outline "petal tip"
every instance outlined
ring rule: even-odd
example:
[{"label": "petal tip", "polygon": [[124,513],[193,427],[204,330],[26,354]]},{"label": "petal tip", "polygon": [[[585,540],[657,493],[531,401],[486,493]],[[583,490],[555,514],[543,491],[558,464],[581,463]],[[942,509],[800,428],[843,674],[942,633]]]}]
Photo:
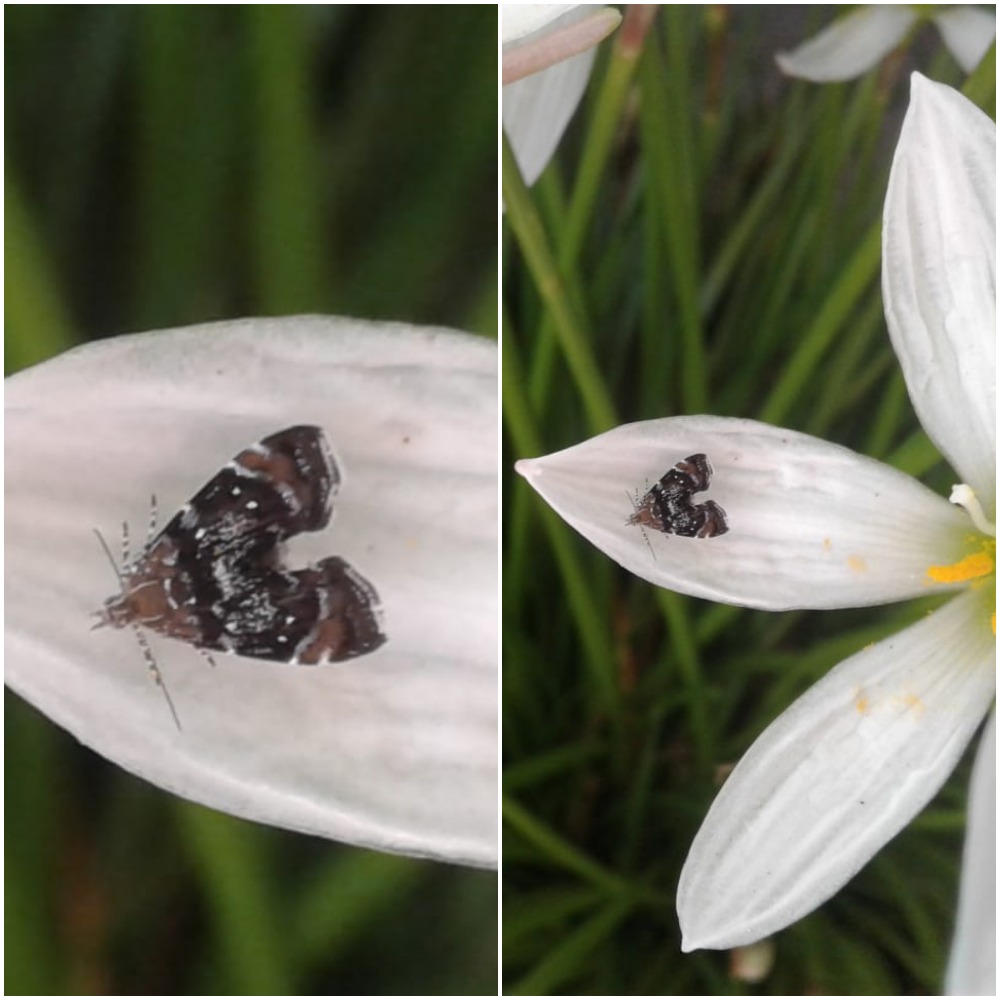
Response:
[{"label": "petal tip", "polygon": [[780,70],[787,75],[794,76],[794,63],[789,54],[784,52],[780,52],[775,54],[774,58]]},{"label": "petal tip", "polygon": [[522,459],[515,462],[514,467],[515,471],[527,480],[531,482],[538,477],[540,470],[536,461],[532,459]]},{"label": "petal tip", "polygon": [[691,926],[692,923],[697,923],[697,919],[693,920],[684,919],[679,913],[681,929],[681,951],[685,954],[700,950],[726,947],[717,943],[717,939],[710,933],[705,933],[704,928],[700,932]]},{"label": "petal tip", "polygon": [[700,907],[692,906],[690,898],[685,891],[683,873],[681,883],[678,887],[676,907],[681,934],[681,952],[688,953],[712,946],[706,942],[706,934],[698,932],[693,925],[697,924],[699,912],[702,912]]},{"label": "petal tip", "polygon": [[931,80],[918,71],[913,71],[910,76],[911,100],[916,99],[918,95],[927,93],[934,84]]}]

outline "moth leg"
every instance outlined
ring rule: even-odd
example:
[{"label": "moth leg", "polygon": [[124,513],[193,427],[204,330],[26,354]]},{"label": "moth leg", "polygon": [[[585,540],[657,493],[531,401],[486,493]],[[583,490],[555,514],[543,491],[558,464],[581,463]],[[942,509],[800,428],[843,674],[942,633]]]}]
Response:
[{"label": "moth leg", "polygon": [[212,655],[205,649],[201,647],[196,647],[199,653],[213,669],[217,666],[216,662]]}]

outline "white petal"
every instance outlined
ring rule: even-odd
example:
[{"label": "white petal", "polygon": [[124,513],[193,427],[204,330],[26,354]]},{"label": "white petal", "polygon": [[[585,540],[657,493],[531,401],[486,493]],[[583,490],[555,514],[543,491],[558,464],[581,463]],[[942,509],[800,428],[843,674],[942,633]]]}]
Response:
[{"label": "white petal", "polygon": [[575,4],[518,4],[502,3],[501,8],[501,38],[504,45],[540,30],[581,5]]},{"label": "white petal", "polygon": [[[497,351],[494,343],[444,330],[304,317],[236,322],[109,340],[81,348],[6,381],[6,680],[16,691],[94,750],[164,789],[250,819],[388,850],[493,865],[497,849]],[[343,478],[329,529],[292,539],[287,561],[294,569],[330,554],[342,555],[376,586],[384,603],[386,646],[360,658],[313,669],[220,655],[213,670],[190,645],[147,633],[184,728],[178,733],[130,630],[91,630],[93,612],[119,588],[92,531],[97,527],[117,550],[122,519],[129,521],[137,549],[145,537],[150,495],[156,493],[162,524],[237,452],[270,433],[299,422],[320,424],[332,444]]]},{"label": "white petal", "polygon": [[[915,480],[888,466],[814,437],[752,421],[710,416],[669,418],[626,425],[559,453],[517,463],[516,468],[568,523],[628,570],[656,585],[712,600],[772,610],[856,606],[885,602],[930,592],[927,566],[951,564],[962,556],[962,537],[969,531],[968,517]],[[683,538],[625,524],[633,509],[632,492],[642,494],[677,461],[695,453],[705,453],[715,470],[711,486],[694,500],[714,499],[727,512],[729,533],[709,539]]]},{"label": "white petal", "polygon": [[692,846],[679,882],[677,903],[686,951],[701,948],[726,948],[750,943],[778,931],[813,910],[846,882],[931,799],[949,775],[991,703],[995,693],[994,636],[982,616],[982,596],[969,591],[896,636],[868,648],[837,666],[778,718],[753,745],[724,784]]},{"label": "white petal", "polygon": [[536,33],[515,44],[505,45],[503,51],[502,82],[505,86],[580,54],[594,47],[614,30],[622,20],[622,14],[615,8],[597,6],[592,8],[581,8],[577,14],[564,17],[544,31]]},{"label": "white petal", "polygon": [[532,185],[550,159],[585,90],[596,51],[592,49],[502,88],[502,121],[525,182]]},{"label": "white petal", "polygon": [[913,74],[910,104],[893,161],[885,206],[883,236],[883,294],[889,332],[905,376],[911,400],[926,431],[962,479],[975,489],[986,511],[995,512],[996,424],[996,316],[995,293],[996,233],[996,125],[957,91]]},{"label": "white petal", "polygon": [[977,754],[971,781],[957,925],[946,981],[948,995],[996,996],[996,714],[989,719]]},{"label": "white petal", "polygon": [[778,54],[776,59],[780,68],[788,75],[818,82],[842,81],[858,77],[872,68],[901,42],[916,18],[913,12],[905,5],[867,5],[836,19],[832,24],[791,52]]},{"label": "white petal", "polygon": [[996,36],[996,14],[977,7],[961,5],[950,7],[935,15],[933,19],[941,33],[946,46],[964,71],[970,73],[977,67],[990,48]]}]

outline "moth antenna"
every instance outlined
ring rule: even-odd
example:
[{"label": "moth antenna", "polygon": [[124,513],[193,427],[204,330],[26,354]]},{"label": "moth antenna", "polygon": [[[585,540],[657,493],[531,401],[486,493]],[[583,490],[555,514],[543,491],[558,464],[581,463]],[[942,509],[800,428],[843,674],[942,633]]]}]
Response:
[{"label": "moth antenna", "polygon": [[153,540],[155,533],[157,518],[157,503],[155,494],[151,494],[150,513],[150,518],[147,533],[146,547],[148,548]]},{"label": "moth antenna", "polygon": [[656,556],[648,536],[643,526],[639,525],[641,531],[648,547],[654,560],[657,561]]},{"label": "moth antenna", "polygon": [[[121,571],[116,563],[108,545],[103,536],[98,529],[94,528],[94,532],[98,539],[101,546],[107,557],[118,580],[120,585],[124,585],[124,579]],[[100,627],[98,624],[95,628]]]},{"label": "moth antenna", "polygon": [[[630,491],[626,489],[625,492],[628,499],[633,508],[633,514],[637,513],[639,509],[638,491]],[[625,523],[627,525],[633,523],[629,518]]]},{"label": "moth antenna", "polygon": [[130,539],[128,525],[128,521],[122,521],[122,546],[123,556],[122,558],[123,566],[128,566],[130,562]]},{"label": "moth antenna", "polygon": [[[635,508],[635,503],[632,492],[626,489],[625,492],[627,497],[634,508]],[[626,524],[630,523],[626,520]]]},{"label": "moth antenna", "polygon": [[146,659],[148,671],[156,684],[162,691],[178,731],[182,731],[182,727],[174,704],[168,690],[164,679],[157,665],[151,649],[139,629],[138,625],[133,624],[133,631]]},{"label": "moth antenna", "polygon": [[163,692],[166,701],[176,726],[178,732],[182,732],[182,728],[179,717],[166,685],[158,675],[157,679],[157,683]]},{"label": "moth antenna", "polygon": [[[637,489],[634,493],[625,490],[626,494],[630,501],[636,513],[640,508]],[[635,522],[639,528],[654,560],[657,561],[654,551],[648,536],[644,528],[641,523]],[[631,524],[631,521],[627,521],[626,524]]]},{"label": "moth antenna", "polygon": [[[179,731],[182,727],[174,704],[148,644],[139,629],[138,625],[133,624],[133,630],[139,645],[142,650],[149,671],[154,681],[162,690],[175,723]],[[120,585],[124,588],[125,584],[125,579],[114,558],[106,541],[100,531],[94,527],[95,534],[115,573]],[[128,561],[128,533],[127,522],[123,522],[123,543],[125,562],[126,566]],[[94,613],[99,619],[92,627],[91,631],[104,627],[109,623],[100,610]]]}]

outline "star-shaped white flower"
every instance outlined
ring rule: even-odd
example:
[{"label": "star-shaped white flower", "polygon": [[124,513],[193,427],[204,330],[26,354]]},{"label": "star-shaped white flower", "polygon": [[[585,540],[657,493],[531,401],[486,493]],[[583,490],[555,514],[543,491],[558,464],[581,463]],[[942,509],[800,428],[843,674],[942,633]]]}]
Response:
[{"label": "star-shaped white flower", "polygon": [[994,713],[989,721],[977,752],[970,787],[967,825],[958,913],[951,956],[945,984],[948,995],[996,996],[996,721]]},{"label": "star-shaped white flower", "polygon": [[[629,570],[659,585],[704,598],[768,610],[864,606],[935,593],[955,593],[953,598],[920,622],[842,662],[774,722],[744,756],[719,793],[691,849],[677,893],[685,949],[735,947],[766,937],[814,909],[848,880],[932,798],[987,715],[995,693],[995,125],[959,93],[914,75],[910,105],[896,152],[884,211],[883,288],[888,326],[916,410],[927,432],[965,483],[952,493],[956,506],[889,466],[816,438],[752,421],[706,416],[680,417],[627,425],[557,454],[518,463],[518,470],[567,521]],[[725,509],[729,532],[706,538],[680,537],[625,523],[633,511],[626,492],[642,492],[678,460],[697,453],[707,454],[715,476],[693,502],[711,499]],[[963,956],[995,955],[992,932],[970,917],[960,921],[960,937],[951,978],[968,983]],[[980,860],[968,855],[966,885],[981,877]],[[983,908],[972,887],[967,909],[978,914]],[[984,841],[972,831],[971,852]]]},{"label": "star-shaped white flower", "polygon": [[[493,342],[445,330],[315,317],[237,321],[106,340],[83,347],[7,379],[5,397],[6,683],[92,749],[162,788],[237,816],[374,848],[485,866],[497,861],[498,676],[497,497],[497,348]],[[144,542],[151,494],[156,495],[160,527],[236,454],[270,434],[299,423],[322,427],[342,477],[328,528],[290,539],[286,563],[293,570],[339,555],[375,587],[382,600],[385,645],[355,659],[312,667],[215,653],[213,667],[188,643],[146,632],[183,728],[176,726],[130,629],[91,629],[96,611],[121,588],[93,532],[98,528],[118,556],[122,520],[131,526],[133,556]]]},{"label": "star-shaped white flower", "polygon": [[613,8],[571,4],[501,4],[503,64],[502,121],[525,181],[532,185],[551,157],[583,94],[595,56],[595,46],[621,22],[621,14]]},{"label": "star-shaped white flower", "polygon": [[989,49],[996,34],[996,15],[979,7],[965,5],[947,5],[930,15],[922,14],[918,5],[864,5],[839,17],[825,29],[790,52],[776,55],[777,64],[787,75],[817,82],[832,82],[853,79],[867,72],[899,45],[920,20],[926,16],[935,24],[948,49],[965,72],[969,73],[977,66]]}]

